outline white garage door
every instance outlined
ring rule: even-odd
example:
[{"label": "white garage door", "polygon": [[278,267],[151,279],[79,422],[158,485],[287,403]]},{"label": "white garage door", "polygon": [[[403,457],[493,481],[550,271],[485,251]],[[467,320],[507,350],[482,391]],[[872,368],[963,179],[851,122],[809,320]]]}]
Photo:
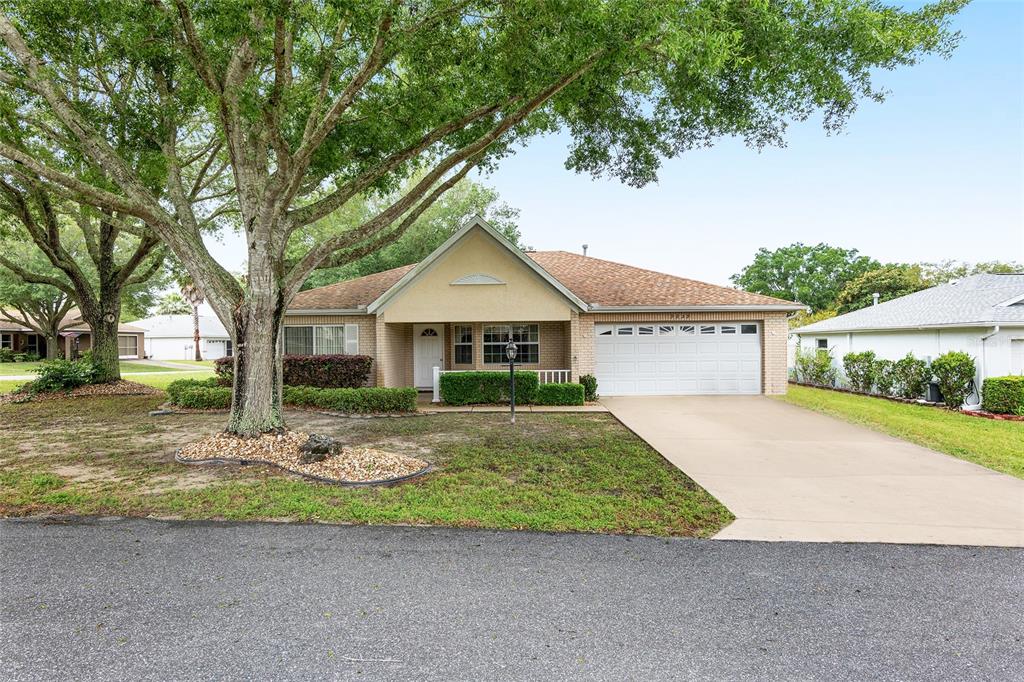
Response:
[{"label": "white garage door", "polygon": [[755,394],[761,391],[760,369],[761,347],[760,326],[754,322],[683,324],[666,322],[646,324],[595,324],[596,375],[599,394],[606,395]]}]

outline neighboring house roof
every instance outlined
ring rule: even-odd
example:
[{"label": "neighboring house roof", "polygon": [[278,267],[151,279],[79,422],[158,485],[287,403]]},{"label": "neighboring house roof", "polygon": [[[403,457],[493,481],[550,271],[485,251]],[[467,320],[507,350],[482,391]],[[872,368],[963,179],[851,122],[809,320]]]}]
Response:
[{"label": "neighboring house roof", "polygon": [[941,285],[793,330],[793,334],[805,334],[867,330],[939,327],[987,326],[1001,324],[1024,325],[1024,273],[1018,274],[979,274]]},{"label": "neighboring house roof", "polygon": [[[78,310],[72,309],[63,319],[60,324],[62,331],[83,332],[89,332],[91,331],[88,325],[84,323]],[[0,330],[7,331],[18,331],[30,333],[35,333],[25,324],[17,324],[5,319],[0,319]],[[118,325],[118,331],[128,333],[143,333],[146,331],[139,327],[122,323]],[[10,315],[17,318],[17,314]]]},{"label": "neighboring house roof", "polygon": [[[134,321],[135,325],[145,330],[148,338],[183,338],[192,339],[194,333],[193,320],[191,314],[173,314],[169,315],[159,315]],[[223,339],[231,338],[226,329],[217,317],[213,316],[199,315],[199,328],[201,338]]]},{"label": "neighboring house roof", "polygon": [[464,227],[421,263],[397,268],[367,276],[301,292],[293,300],[289,312],[326,310],[349,311],[374,310],[403,287],[408,285],[438,257],[455,243],[472,227],[481,227],[509,249],[581,309],[597,311],[620,308],[672,308],[705,307],[740,308],[750,306],[777,306],[783,309],[798,310],[804,306],[784,300],[562,251],[523,252],[511,245],[482,220],[476,220]]}]

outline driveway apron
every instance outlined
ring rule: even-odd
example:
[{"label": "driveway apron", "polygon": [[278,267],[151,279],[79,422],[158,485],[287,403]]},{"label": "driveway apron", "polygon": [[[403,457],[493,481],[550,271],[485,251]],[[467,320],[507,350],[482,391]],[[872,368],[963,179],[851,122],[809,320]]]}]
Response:
[{"label": "driveway apron", "polygon": [[718,534],[716,539],[916,543],[1007,546],[1024,547],[1024,481],[852,424],[762,396],[609,397],[601,401],[614,416],[727,506],[738,519]]}]

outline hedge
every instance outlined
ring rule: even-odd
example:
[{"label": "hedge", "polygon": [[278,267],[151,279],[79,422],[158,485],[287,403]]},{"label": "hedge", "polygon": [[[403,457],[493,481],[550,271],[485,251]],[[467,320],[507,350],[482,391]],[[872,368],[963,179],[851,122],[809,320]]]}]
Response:
[{"label": "hedge", "polygon": [[1006,376],[1002,377],[991,377],[984,380],[982,395],[982,408],[988,412],[1024,415],[1024,376]]},{"label": "hedge", "polygon": [[[325,388],[356,388],[365,386],[369,378],[373,361],[370,356],[358,355],[331,354],[329,355],[285,355],[283,359],[283,373],[285,386],[309,386]],[[214,361],[215,372],[225,382],[232,382],[234,358],[225,357]]]},{"label": "hedge", "polygon": [[[285,386],[282,398],[283,404],[318,408],[348,413],[382,413],[411,412],[416,410],[417,392],[415,388],[324,388],[301,386]],[[170,403],[182,407],[196,409],[217,409],[231,407],[232,387],[219,386],[214,378],[205,380],[183,379],[172,382],[166,389]]]},{"label": "hedge", "polygon": [[[467,372],[449,372],[441,375],[439,388],[441,400],[450,405],[509,403],[509,373],[497,371],[469,371]],[[538,377],[535,372],[517,371],[514,375],[516,398],[518,404],[529,404],[535,402],[538,386]]]},{"label": "hedge", "polygon": [[540,405],[583,405],[585,400],[585,388],[582,384],[566,383],[548,383],[537,386],[535,404]]},{"label": "hedge", "polygon": [[347,413],[383,413],[412,412],[416,410],[418,391],[414,388],[322,388],[303,386],[286,386],[282,397],[285,404],[298,406],[315,407],[322,409]]}]

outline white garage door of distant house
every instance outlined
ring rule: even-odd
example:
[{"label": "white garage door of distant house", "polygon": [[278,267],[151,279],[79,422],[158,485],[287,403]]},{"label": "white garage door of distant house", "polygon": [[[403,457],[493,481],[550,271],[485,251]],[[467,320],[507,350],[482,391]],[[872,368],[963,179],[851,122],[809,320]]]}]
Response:
[{"label": "white garage door of distant house", "polygon": [[625,395],[756,394],[761,392],[761,341],[760,324],[740,322],[681,324],[667,322],[646,324],[595,324],[595,370],[599,393],[606,396]]}]

